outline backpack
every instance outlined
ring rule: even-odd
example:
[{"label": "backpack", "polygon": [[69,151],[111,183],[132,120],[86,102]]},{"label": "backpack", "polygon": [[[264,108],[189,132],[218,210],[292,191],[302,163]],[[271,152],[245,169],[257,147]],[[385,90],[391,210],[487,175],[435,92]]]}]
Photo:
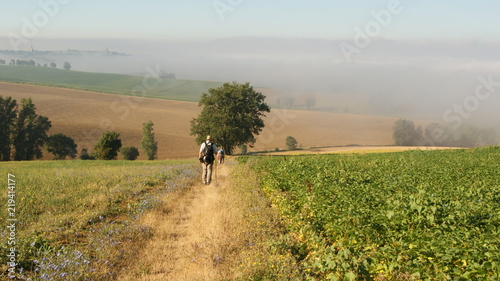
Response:
[{"label": "backpack", "polygon": [[206,163],[212,163],[214,160],[214,155],[213,146],[212,142],[207,142],[209,143],[205,143],[205,146],[203,154],[203,161]]}]

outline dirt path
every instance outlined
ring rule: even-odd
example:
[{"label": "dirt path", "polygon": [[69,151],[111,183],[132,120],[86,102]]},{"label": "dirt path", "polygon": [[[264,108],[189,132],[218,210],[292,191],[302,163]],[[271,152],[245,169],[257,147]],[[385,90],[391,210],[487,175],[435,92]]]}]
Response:
[{"label": "dirt path", "polygon": [[221,272],[221,267],[217,266],[222,262],[223,252],[227,246],[224,226],[227,219],[227,214],[224,210],[225,192],[228,188],[227,176],[229,168],[225,165],[218,166],[214,165],[214,178],[212,184],[208,186],[199,183],[182,192],[171,194],[165,197],[163,206],[148,214],[142,219],[142,223],[154,228],[153,237],[148,241],[139,257],[118,280],[218,280],[228,272]]}]

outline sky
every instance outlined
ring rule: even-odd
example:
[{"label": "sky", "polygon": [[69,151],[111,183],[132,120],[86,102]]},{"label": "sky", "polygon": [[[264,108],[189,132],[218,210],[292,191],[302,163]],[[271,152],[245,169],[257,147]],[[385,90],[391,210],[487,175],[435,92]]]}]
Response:
[{"label": "sky", "polygon": [[[17,1],[3,1],[0,34],[7,35],[13,33],[23,36],[23,29],[32,39],[53,38],[125,38],[159,40],[195,40],[242,36],[297,38],[350,39],[355,36],[355,28],[365,29],[370,22],[375,20],[374,13],[388,12],[392,15],[377,35],[387,39],[449,39],[462,40],[467,39],[500,40],[499,23],[500,2],[492,0],[477,1],[451,0],[436,1],[424,0],[362,0],[352,1],[318,0],[307,1],[261,0],[181,0],[175,1],[153,0],[129,1],[107,0],[19,0]],[[31,23],[37,28],[37,32],[27,32],[26,27]]]},{"label": "sky", "polygon": [[[420,117],[425,116],[442,119],[443,113],[464,103],[481,83],[479,78],[500,81],[500,0],[471,1],[457,0],[349,0],[302,0],[143,0],[139,1],[97,0],[11,0],[2,2],[3,13],[0,22],[0,49],[31,50],[31,46],[38,50],[108,50],[135,55],[127,58],[63,58],[70,61],[74,70],[136,74],[145,73],[145,69],[158,69],[175,73],[178,79],[189,79],[248,82],[261,87],[273,87],[303,92],[311,91],[329,94],[352,94],[369,96],[372,102],[398,109],[403,115],[418,112]],[[473,115],[490,117],[500,104],[500,86],[497,93],[481,104],[481,110]],[[323,95],[325,103],[335,103]]]}]

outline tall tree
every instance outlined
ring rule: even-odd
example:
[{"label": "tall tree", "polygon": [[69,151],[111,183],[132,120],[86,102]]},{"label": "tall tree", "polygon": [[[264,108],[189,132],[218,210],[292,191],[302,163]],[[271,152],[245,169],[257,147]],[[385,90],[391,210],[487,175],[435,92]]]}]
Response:
[{"label": "tall tree", "polygon": [[96,158],[106,160],[111,160],[116,158],[118,154],[118,150],[122,147],[121,139],[119,138],[119,134],[115,132],[110,131],[104,133],[98,141],[95,146],[95,150]]},{"label": "tall tree", "polygon": [[76,157],[77,150],[77,146],[72,138],[67,136],[63,134],[58,133],[48,137],[45,143],[45,147],[46,147],[48,152],[52,153],[54,155],[53,160],[64,160],[68,156],[72,158]]},{"label": "tall tree", "polygon": [[11,153],[11,139],[15,121],[17,114],[17,102],[10,97],[3,98],[3,96],[0,96],[0,161],[10,161]]},{"label": "tall tree", "polygon": [[31,98],[21,100],[21,108],[19,112],[19,115],[15,123],[15,128],[13,145],[15,149],[14,160],[18,161],[25,160],[31,160],[42,157],[42,148],[47,137],[47,131],[51,128],[51,123],[47,117],[36,114],[36,108],[31,99]]},{"label": "tall tree", "polygon": [[265,112],[270,112],[270,107],[264,102],[265,96],[261,93],[254,90],[248,83],[240,84],[235,82],[231,83],[224,83],[222,87],[209,89],[207,93],[203,93],[199,105],[204,107],[198,117],[191,121],[191,135],[196,136],[196,140],[199,144],[204,140],[206,135],[211,135],[214,141],[217,145],[222,146],[229,156],[232,152],[233,148],[246,144],[252,146],[256,140],[256,136],[261,132],[264,125],[263,117],[265,117]]},{"label": "tall tree", "polygon": [[143,124],[142,133],[141,147],[145,153],[147,157],[148,160],[154,160],[156,157],[158,146],[156,141],[155,143],[155,136],[153,126],[154,125],[152,121],[149,121]]}]

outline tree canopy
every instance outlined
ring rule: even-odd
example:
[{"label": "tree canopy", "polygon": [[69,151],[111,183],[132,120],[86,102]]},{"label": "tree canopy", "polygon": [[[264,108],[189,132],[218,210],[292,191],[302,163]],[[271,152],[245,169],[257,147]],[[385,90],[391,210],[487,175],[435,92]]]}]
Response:
[{"label": "tree canopy", "polygon": [[254,90],[249,83],[240,84],[234,82],[230,83],[224,83],[222,87],[208,89],[208,93],[203,93],[198,106],[203,106],[201,113],[191,121],[191,135],[196,136],[197,143],[203,142],[206,136],[210,135],[215,143],[224,149],[229,156],[235,147],[247,144],[251,146],[256,142],[256,136],[260,134],[264,125],[263,117],[265,117],[265,112],[270,112],[270,107],[264,102],[265,96],[261,93]]},{"label": "tree canopy", "polygon": [[417,134],[421,131],[416,129],[413,121],[403,119],[399,119],[394,123],[393,130],[393,136],[394,144],[400,146],[407,146],[416,145],[421,137]]},{"label": "tree canopy", "polygon": [[12,143],[15,149],[14,160],[18,161],[25,160],[31,160],[42,157],[42,148],[47,137],[47,131],[52,127],[51,123],[47,117],[36,114],[36,107],[32,102],[31,98],[21,100],[21,108],[14,125],[13,141]]},{"label": "tree canopy", "polygon": [[77,146],[72,138],[60,133],[58,133],[48,137],[45,143],[45,146],[48,152],[52,153],[54,155],[53,160],[64,160],[68,156],[72,158],[76,157],[77,150]]},{"label": "tree canopy", "polygon": [[290,150],[295,150],[297,147],[298,142],[297,141],[294,137],[291,136],[287,136],[286,141],[286,145],[289,151]]},{"label": "tree canopy", "polygon": [[119,134],[115,132],[110,131],[104,133],[98,141],[95,146],[95,155],[97,159],[110,160],[114,159],[118,156],[118,151],[122,146],[121,139],[119,138]]},{"label": "tree canopy", "polygon": [[136,160],[139,155],[139,151],[136,147],[132,146],[128,146],[126,147],[122,147],[124,148],[120,149],[120,153],[122,154],[124,160]]},{"label": "tree canopy", "polygon": [[14,130],[14,123],[16,119],[17,115],[17,101],[9,97],[3,98],[3,96],[0,96],[0,161],[10,161],[11,153],[11,140],[12,134]]}]

